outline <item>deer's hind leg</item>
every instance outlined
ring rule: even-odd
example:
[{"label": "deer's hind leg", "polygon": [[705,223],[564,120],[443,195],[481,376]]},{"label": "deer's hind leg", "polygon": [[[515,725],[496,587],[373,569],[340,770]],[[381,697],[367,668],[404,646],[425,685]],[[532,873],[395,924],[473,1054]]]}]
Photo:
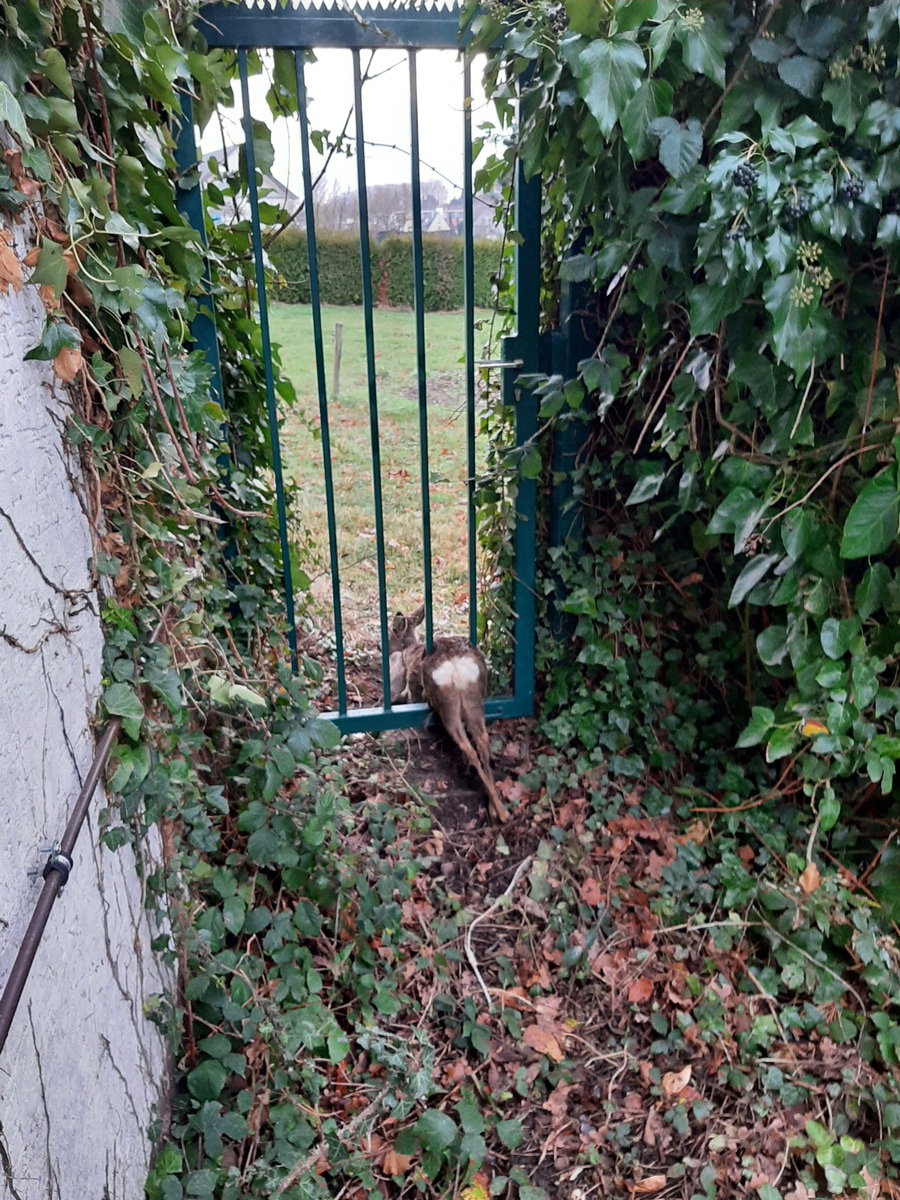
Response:
[{"label": "deer's hind leg", "polygon": [[440,688],[436,689],[436,693],[428,697],[432,707],[437,713],[446,731],[478,775],[487,793],[490,813],[501,823],[508,818],[500,802],[491,775],[485,771],[479,755],[473,747],[463,721],[462,694],[454,687],[445,690]]},{"label": "deer's hind leg", "polygon": [[479,774],[488,794],[491,812],[498,822],[505,823],[510,816],[499,798],[491,767],[489,740],[486,727],[481,696],[473,696],[464,694],[462,704],[463,716],[477,753],[480,765]]}]

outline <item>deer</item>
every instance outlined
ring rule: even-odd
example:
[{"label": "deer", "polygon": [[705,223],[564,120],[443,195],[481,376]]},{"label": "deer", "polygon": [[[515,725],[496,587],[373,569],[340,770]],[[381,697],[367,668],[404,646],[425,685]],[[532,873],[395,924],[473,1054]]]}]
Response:
[{"label": "deer", "polygon": [[429,654],[415,632],[424,619],[424,604],[420,606],[407,617],[398,612],[393,618],[389,638],[390,696],[392,704],[417,703],[425,701],[439,718],[445,730],[478,775],[487,794],[489,811],[493,819],[502,824],[508,820],[509,815],[500,799],[491,769],[489,744],[484,715],[484,702],[487,674],[483,655],[463,637],[443,636],[435,638]]}]

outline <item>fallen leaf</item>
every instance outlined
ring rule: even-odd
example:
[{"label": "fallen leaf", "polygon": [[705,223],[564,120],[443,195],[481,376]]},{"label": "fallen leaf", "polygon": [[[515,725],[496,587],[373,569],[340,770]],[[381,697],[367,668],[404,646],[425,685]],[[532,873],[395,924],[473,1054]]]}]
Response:
[{"label": "fallen leaf", "polygon": [[661,1085],[662,1093],[666,1096],[674,1096],[680,1094],[687,1086],[690,1081],[692,1070],[690,1064],[678,1072],[668,1072],[663,1075]]},{"label": "fallen leaf", "polygon": [[460,1200],[488,1200],[489,1196],[487,1178],[481,1174],[477,1174],[473,1180],[472,1184],[465,1188],[460,1195]]},{"label": "fallen leaf", "polygon": [[558,1041],[554,1035],[546,1031],[536,1024],[524,1028],[522,1037],[523,1043],[538,1053],[545,1055],[555,1062],[560,1062],[564,1056]]},{"label": "fallen leaf", "polygon": [[0,230],[0,294],[8,294],[11,285],[13,292],[19,292],[23,284],[22,267],[9,242],[9,235]]},{"label": "fallen leaf", "polygon": [[568,1096],[574,1086],[559,1083],[547,1099],[542,1105],[542,1109],[551,1113],[552,1117],[552,1127],[558,1127],[563,1121],[567,1114]]},{"label": "fallen leaf", "polygon": [[647,1195],[656,1193],[663,1189],[666,1185],[667,1180],[664,1174],[650,1176],[642,1180],[636,1181],[629,1185],[629,1189],[632,1195]]},{"label": "fallen leaf", "polygon": [[26,254],[23,261],[24,266],[31,267],[35,266],[40,256],[41,250],[39,246],[33,246]]},{"label": "fallen leaf", "polygon": [[589,877],[582,884],[580,890],[580,897],[584,903],[592,907],[598,906],[602,901],[602,892],[599,884],[596,879]]},{"label": "fallen leaf", "polygon": [[819,869],[814,862],[810,862],[801,874],[799,878],[799,882],[802,889],[806,895],[810,895],[819,887],[821,880]]},{"label": "fallen leaf", "polygon": [[71,382],[76,376],[82,365],[82,356],[80,348],[63,347],[53,360],[53,372],[58,379],[65,383]]},{"label": "fallen leaf", "polygon": [[682,835],[676,836],[675,841],[682,845],[691,842],[697,845],[702,845],[706,839],[708,831],[706,823],[699,819],[689,826]]},{"label": "fallen leaf", "polygon": [[409,1168],[412,1161],[413,1156],[401,1155],[391,1147],[385,1154],[382,1163],[382,1169],[385,1174],[392,1177],[396,1177],[404,1175]]},{"label": "fallen leaf", "polygon": [[653,993],[653,985],[652,981],[646,978],[640,978],[633,981],[628,989],[627,996],[628,1003],[643,1003],[650,999]]}]

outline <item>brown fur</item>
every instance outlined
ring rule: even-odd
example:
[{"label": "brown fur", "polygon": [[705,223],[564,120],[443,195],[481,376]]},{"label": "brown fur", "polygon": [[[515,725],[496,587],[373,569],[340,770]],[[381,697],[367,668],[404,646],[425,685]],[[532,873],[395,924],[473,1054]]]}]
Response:
[{"label": "brown fur", "polygon": [[[417,638],[416,629],[424,620],[424,605],[406,617],[398,613],[393,619],[389,645],[391,668],[391,703],[408,703],[427,702],[440,719],[446,731],[478,774],[487,793],[490,813],[501,823],[508,819],[508,814],[499,797],[491,769],[489,743],[484,715],[483,699],[486,688],[486,668],[482,654],[462,637],[439,637],[434,639],[431,653],[426,655],[424,645]],[[466,657],[478,664],[478,680],[461,689],[453,686],[442,686],[435,682],[434,675],[444,662]]]}]

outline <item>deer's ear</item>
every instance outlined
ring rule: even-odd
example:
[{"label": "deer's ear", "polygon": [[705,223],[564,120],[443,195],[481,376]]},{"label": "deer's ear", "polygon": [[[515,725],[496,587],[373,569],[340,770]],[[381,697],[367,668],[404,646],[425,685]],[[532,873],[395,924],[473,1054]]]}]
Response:
[{"label": "deer's ear", "polygon": [[425,614],[424,603],[411,613],[408,619],[409,625],[414,628],[421,624],[423,622]]},{"label": "deer's ear", "polygon": [[406,619],[402,614],[398,612],[393,617],[391,628],[393,635],[400,637],[406,632]]}]

